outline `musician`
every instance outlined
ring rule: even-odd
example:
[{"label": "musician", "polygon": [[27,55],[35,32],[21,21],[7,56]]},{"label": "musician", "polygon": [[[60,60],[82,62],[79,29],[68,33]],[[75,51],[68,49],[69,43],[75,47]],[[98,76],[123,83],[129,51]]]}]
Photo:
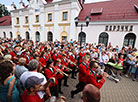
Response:
[{"label": "musician", "polygon": [[88,74],[89,66],[88,61],[89,63],[90,57],[91,56],[87,55],[83,57],[83,62],[80,64],[79,69],[79,77],[78,75],[79,82],[76,86],[77,89],[72,91],[71,92],[71,98],[74,98],[74,95],[82,91],[84,87],[86,84],[86,75]]},{"label": "musician", "polygon": [[26,66],[29,62],[30,61],[34,58],[30,56],[30,52],[28,51],[27,51],[24,57],[26,60]]},{"label": "musician", "polygon": [[[63,93],[61,89],[61,86],[64,75],[58,74],[57,73],[59,87],[58,89],[60,94],[64,94]],[[61,64],[61,60],[59,59],[57,59],[56,64],[56,66],[54,66],[62,71],[64,71],[64,68]]]},{"label": "musician", "polygon": [[47,54],[44,50],[41,55],[40,61],[42,65],[42,67],[46,66],[48,59],[48,58]]},{"label": "musician", "polygon": [[62,48],[58,54],[58,58],[62,60],[62,55],[64,54],[64,50]]},{"label": "musician", "polygon": [[15,46],[13,51],[11,52],[10,53],[11,57],[12,55],[12,60],[15,60],[18,52],[22,49],[19,48],[21,47]]},{"label": "musician", "polygon": [[80,47],[79,58],[79,64],[83,63],[82,62],[82,58],[87,54],[85,52],[84,54],[83,47]]},{"label": "musician", "polygon": [[55,69],[53,68],[53,64],[54,64],[53,60],[49,59],[47,63],[46,68],[44,71],[46,78],[49,79],[52,77],[56,78],[55,79],[55,84],[51,83],[50,86],[50,91],[52,96],[54,96],[58,97],[58,82],[57,73]]},{"label": "musician", "polygon": [[54,50],[54,52],[52,56],[52,59],[54,62],[55,65],[58,57],[57,50]]},{"label": "musician", "polygon": [[75,73],[76,66],[74,65],[75,63],[76,64],[77,60],[75,59],[76,57],[76,52],[73,48],[70,54],[69,59],[72,63],[73,61],[74,64],[71,63],[69,65],[72,70],[72,74],[71,78],[76,79],[74,75]]},{"label": "musician", "polygon": [[[90,64],[90,69],[89,69],[87,74],[86,77],[86,83],[88,84],[92,84],[98,88],[99,89],[102,87],[105,82],[106,79],[108,74],[104,72],[104,74],[102,75],[97,75],[96,72],[97,68],[99,68],[98,63],[94,62],[96,61],[91,61]],[[99,80],[100,80],[100,81],[99,82]]]},{"label": "musician", "polygon": [[[66,54],[63,54],[62,57],[61,64],[65,66],[66,67],[67,67],[69,63],[66,58]],[[67,85],[68,77],[64,75],[64,86],[69,87],[68,83]],[[64,67],[64,72],[67,74],[69,74],[68,70],[65,68]]]}]

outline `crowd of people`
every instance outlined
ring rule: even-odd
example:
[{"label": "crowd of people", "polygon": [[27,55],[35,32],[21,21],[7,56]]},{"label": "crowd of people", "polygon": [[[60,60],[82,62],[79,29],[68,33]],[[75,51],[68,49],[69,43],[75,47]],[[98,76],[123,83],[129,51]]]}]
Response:
[{"label": "crowd of people", "polygon": [[[83,98],[84,102],[100,102],[100,93],[99,91],[105,82],[106,78],[110,75],[119,80],[121,80],[121,76],[124,74],[127,77],[132,77],[133,82],[137,79],[138,71],[138,53],[136,48],[132,48],[132,46],[123,46],[120,50],[118,46],[113,47],[110,42],[107,47],[103,44],[99,44],[93,43],[95,44],[85,43],[80,46],[78,42],[72,40],[69,42],[62,40],[60,43],[57,39],[55,42],[47,42],[49,41],[41,42],[34,42],[30,40],[20,39],[6,39],[2,38],[4,39],[0,39],[0,102],[30,102],[28,101],[37,102],[66,102],[67,99],[63,96],[59,96],[64,93],[62,89],[63,85],[66,87],[69,87],[68,82],[70,76],[74,80],[78,81],[78,83],[75,90],[70,90],[71,98],[73,98],[78,93],[83,91]],[[103,71],[103,73],[98,73],[99,69]]]}]

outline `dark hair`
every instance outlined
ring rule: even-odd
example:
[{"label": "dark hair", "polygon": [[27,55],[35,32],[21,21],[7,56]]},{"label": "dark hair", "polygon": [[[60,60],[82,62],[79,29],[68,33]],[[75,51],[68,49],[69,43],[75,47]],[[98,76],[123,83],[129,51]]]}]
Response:
[{"label": "dark hair", "polygon": [[49,68],[50,64],[54,62],[53,61],[52,59],[49,59],[47,63],[46,68]]},{"label": "dark hair", "polygon": [[0,80],[2,83],[3,84],[4,84],[4,80],[11,75],[9,74],[13,72],[13,64],[9,61],[4,61],[0,63]]},{"label": "dark hair", "polygon": [[91,61],[89,65],[90,68],[94,68],[96,62],[97,63],[96,61]]}]

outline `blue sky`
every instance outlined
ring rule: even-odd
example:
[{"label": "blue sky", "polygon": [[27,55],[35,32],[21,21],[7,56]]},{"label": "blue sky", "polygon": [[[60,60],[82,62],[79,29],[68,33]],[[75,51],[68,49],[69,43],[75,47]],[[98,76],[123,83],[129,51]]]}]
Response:
[{"label": "blue sky", "polygon": [[[10,7],[13,1],[18,7],[20,1],[22,0],[0,0],[0,4],[1,3],[6,5],[8,9],[12,9]],[[104,1],[108,1],[106,0],[85,0],[87,4],[88,3],[95,2]],[[27,4],[28,4],[27,0],[23,0],[24,3]],[[42,0],[42,1],[43,1],[44,0]]]}]

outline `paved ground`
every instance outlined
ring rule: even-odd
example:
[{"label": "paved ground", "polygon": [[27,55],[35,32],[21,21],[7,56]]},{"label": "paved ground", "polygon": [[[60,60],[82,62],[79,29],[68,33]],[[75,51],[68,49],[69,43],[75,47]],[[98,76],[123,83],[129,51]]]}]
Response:
[{"label": "paved ground", "polygon": [[[106,80],[106,82],[102,88],[101,89],[101,102],[138,102],[138,83],[136,80],[135,82],[133,81],[129,78],[122,77],[122,80],[118,83],[112,82],[114,81]],[[71,99],[70,91],[74,89],[76,84],[77,84],[77,80],[75,79],[76,80],[72,79],[68,79],[70,80],[68,81],[70,86],[68,87],[63,87],[62,89],[64,92],[63,97],[64,95],[67,99],[67,102],[82,102],[81,95],[82,97],[82,93],[77,94],[74,98],[75,99]]]}]

